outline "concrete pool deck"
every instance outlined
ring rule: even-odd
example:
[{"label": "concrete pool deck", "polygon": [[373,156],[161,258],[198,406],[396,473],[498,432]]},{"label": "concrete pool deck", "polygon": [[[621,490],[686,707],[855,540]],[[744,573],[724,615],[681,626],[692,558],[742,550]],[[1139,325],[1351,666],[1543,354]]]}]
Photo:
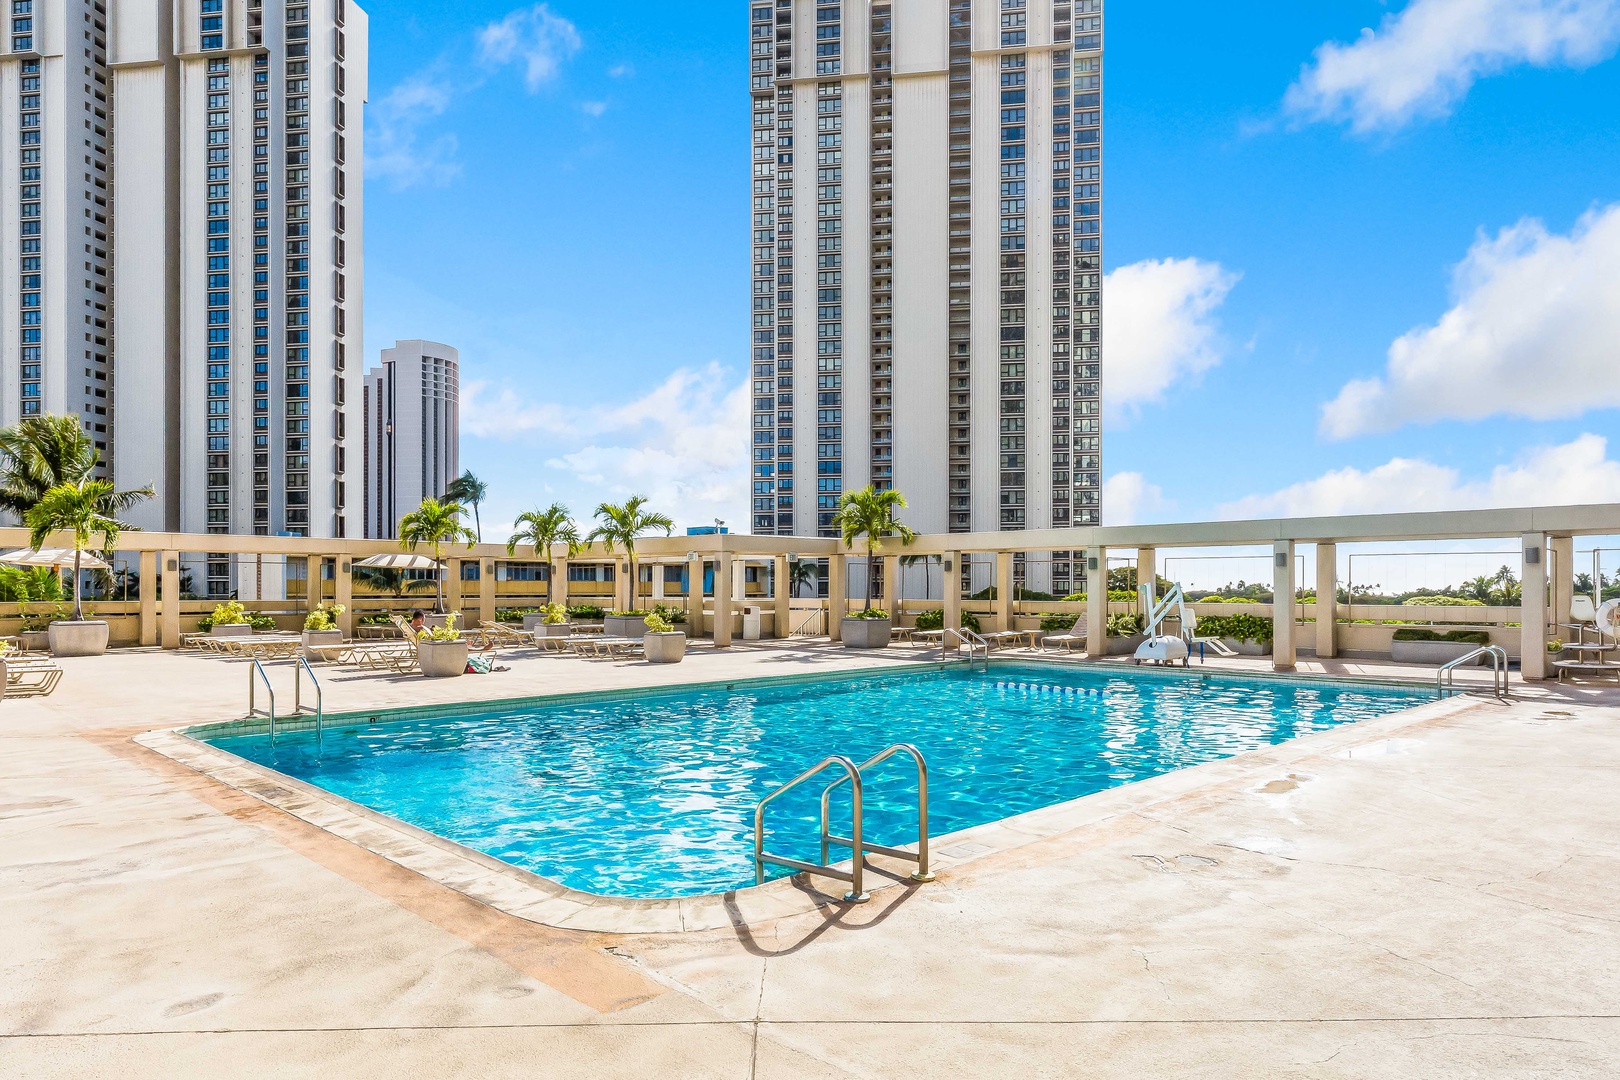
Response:
[{"label": "concrete pool deck", "polygon": [[[53,698],[0,703],[0,877],[7,945],[0,957],[0,1076],[178,1077],[235,1075],[380,1077],[400,1075],[611,1077],[1032,1076],[1610,1076],[1620,1073],[1620,909],[1613,896],[1620,865],[1620,691],[1587,686],[1520,688],[1511,705],[1477,699],[1356,725],[1210,766],[1211,774],[1154,798],[1128,787],[1104,794],[1125,799],[1063,829],[965,858],[930,885],[885,888],[863,907],[834,906],[692,933],[609,935],[549,927],[509,916],[137,745],[133,735],[242,714],[247,668],[225,659],[124,652],[63,664],[68,676]],[[322,671],[330,711],[906,664],[926,654],[899,649],[875,656],[799,643],[693,653],[679,669],[555,658],[512,659],[509,673],[444,681]],[[1422,673],[1346,663],[1341,674]],[[275,665],[278,694],[292,673]]]}]

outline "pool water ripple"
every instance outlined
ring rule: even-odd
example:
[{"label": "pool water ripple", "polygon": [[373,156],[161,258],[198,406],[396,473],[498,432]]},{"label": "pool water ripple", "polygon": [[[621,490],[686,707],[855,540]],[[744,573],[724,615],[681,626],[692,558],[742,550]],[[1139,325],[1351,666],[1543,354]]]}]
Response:
[{"label": "pool water ripple", "polygon": [[[753,809],[759,799],[831,752],[861,760],[896,742],[915,743],[929,762],[931,832],[938,836],[1161,774],[1424,703],[1433,693],[1394,687],[1301,683],[1200,675],[1182,678],[1025,664],[999,664],[986,673],[957,668],[779,685],[681,691],[607,701],[566,702],[326,731],[325,738],[240,736],[211,740],[222,748],[576,889],[631,898],[701,895],[751,884]],[[916,840],[916,773],[902,756],[867,774],[866,835],[876,842],[899,846]],[[771,850],[811,860],[817,857],[820,785],[810,783],[772,805],[768,820]],[[835,828],[848,830],[848,785],[833,797]]]}]

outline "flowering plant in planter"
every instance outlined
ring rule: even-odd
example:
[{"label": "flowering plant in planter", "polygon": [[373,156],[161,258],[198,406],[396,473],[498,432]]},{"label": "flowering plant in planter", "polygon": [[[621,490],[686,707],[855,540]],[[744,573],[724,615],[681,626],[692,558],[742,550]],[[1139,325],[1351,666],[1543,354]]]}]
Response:
[{"label": "flowering plant in planter", "polygon": [[544,625],[560,625],[566,623],[569,617],[568,607],[560,603],[554,602],[543,606],[539,609]]},{"label": "flowering plant in planter", "polygon": [[460,640],[461,632],[456,625],[457,621],[460,617],[459,613],[449,613],[444,618],[444,622],[440,625],[425,628],[418,635],[418,640],[425,642],[448,642]]},{"label": "flowering plant in planter", "polygon": [[674,624],[660,611],[655,611],[646,616],[646,626],[649,633],[657,634],[674,632]]},{"label": "flowering plant in planter", "polygon": [[304,624],[304,630],[312,632],[338,630],[338,618],[345,610],[344,605],[323,603],[320,607],[308,614]]}]

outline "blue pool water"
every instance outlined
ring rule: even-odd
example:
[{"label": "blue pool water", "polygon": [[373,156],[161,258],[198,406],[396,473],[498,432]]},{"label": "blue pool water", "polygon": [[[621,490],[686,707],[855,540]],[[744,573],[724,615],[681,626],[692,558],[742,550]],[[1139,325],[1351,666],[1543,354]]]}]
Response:
[{"label": "blue pool water", "polygon": [[[1432,693],[1389,687],[1093,671],[1030,663],[994,665],[989,672],[958,667],[815,682],[703,689],[620,699],[551,703],[326,731],[322,744],[306,735],[219,738],[214,745],[579,890],[620,896],[663,897],[707,894],[752,883],[752,814],[758,799],[832,752],[863,760],[895,742],[914,742],[929,762],[931,833],[936,836],[1336,726],[1398,711],[1432,699]],[[916,841],[916,771],[900,756],[871,771],[866,784],[866,834],[871,841],[898,846]],[[819,786],[811,783],[771,805],[768,848],[812,861],[818,852]],[[848,824],[847,793],[834,823]]]}]

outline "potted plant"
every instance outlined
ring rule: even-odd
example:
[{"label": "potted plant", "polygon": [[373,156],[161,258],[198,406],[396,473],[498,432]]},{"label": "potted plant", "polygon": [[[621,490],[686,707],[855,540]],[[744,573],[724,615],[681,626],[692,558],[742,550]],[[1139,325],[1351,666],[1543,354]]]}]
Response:
[{"label": "potted plant", "polygon": [[600,542],[604,551],[611,555],[619,545],[624,548],[627,560],[629,610],[610,613],[604,620],[605,634],[639,638],[645,633],[645,612],[638,609],[639,578],[635,550],[636,539],[659,529],[667,536],[673,532],[674,522],[666,515],[645,510],[647,499],[638,495],[630,498],[622,505],[603,503],[594,512],[600,524],[584,539],[586,543]]},{"label": "potted plant", "polygon": [[[1489,632],[1462,630],[1443,632],[1421,628],[1402,628],[1395,631],[1392,639],[1391,658],[1394,662],[1440,666],[1461,658],[1490,642]],[[1474,662],[1483,662],[1483,656]]]},{"label": "potted plant", "polygon": [[105,620],[86,619],[82,599],[82,557],[95,534],[102,535],[102,551],[114,550],[120,532],[132,527],[112,516],[151,496],[151,489],[119,493],[110,481],[90,479],[62,483],[48,490],[25,516],[33,549],[38,552],[53,532],[69,532],[73,547],[73,617],[52,622],[47,632],[53,656],[83,656],[104,654],[108,644],[110,627]]},{"label": "potted plant", "polygon": [[243,604],[235,599],[217,604],[212,615],[199,619],[198,627],[214,637],[240,637],[251,636],[254,630],[250,617]]},{"label": "potted plant", "polygon": [[319,654],[311,651],[318,648],[329,648],[343,645],[343,632],[338,623],[338,618],[345,610],[343,605],[323,603],[320,607],[307,615],[302,635],[302,644],[306,658],[318,658]]},{"label": "potted plant", "polygon": [[1201,617],[1197,619],[1195,631],[1198,637],[1218,638],[1231,651],[1244,656],[1267,656],[1273,652],[1274,624],[1270,618],[1244,613],[1238,614]]},{"label": "potted plant", "polygon": [[7,655],[11,651],[12,647],[9,642],[0,641],[0,696],[3,696],[3,689],[7,684],[9,676],[6,659]]},{"label": "potted plant", "polygon": [[[465,543],[470,550],[474,545],[476,535],[461,522],[462,507],[454,502],[442,502],[431,497],[423,500],[418,509],[403,516],[399,524],[400,544],[403,549],[414,552],[421,543],[429,544],[435,566],[436,614],[443,615],[445,611],[443,580],[443,548],[446,543]],[[431,620],[429,624],[438,624],[440,620]]]},{"label": "potted plant", "polygon": [[889,647],[892,635],[892,622],[888,612],[877,608],[868,608],[842,620],[841,633],[844,646],[850,649],[880,649]]},{"label": "potted plant", "polygon": [[639,639],[647,633],[649,612],[637,610],[608,612],[604,617],[604,632],[605,636]]},{"label": "potted plant", "polygon": [[417,639],[418,661],[423,675],[432,678],[456,677],[464,674],[467,666],[469,647],[456,625],[458,615],[450,613],[445,624],[423,630]]},{"label": "potted plant", "polygon": [[847,649],[887,648],[892,632],[892,622],[887,612],[873,608],[873,591],[878,557],[884,539],[897,536],[904,546],[915,541],[915,532],[895,518],[895,511],[907,506],[904,496],[896,490],[878,491],[870,486],[858,491],[845,492],[832,522],[839,530],[846,548],[853,548],[857,538],[863,537],[867,566],[864,609],[858,614],[841,616],[840,635]]},{"label": "potted plant", "polygon": [[536,612],[524,616],[523,626],[525,631],[531,632],[540,637],[567,637],[571,630],[567,608],[559,603],[548,603]]},{"label": "potted plant", "polygon": [[684,632],[675,630],[674,625],[662,612],[654,611],[645,618],[644,650],[647,661],[654,664],[670,664],[682,662],[686,650],[687,638]]}]

